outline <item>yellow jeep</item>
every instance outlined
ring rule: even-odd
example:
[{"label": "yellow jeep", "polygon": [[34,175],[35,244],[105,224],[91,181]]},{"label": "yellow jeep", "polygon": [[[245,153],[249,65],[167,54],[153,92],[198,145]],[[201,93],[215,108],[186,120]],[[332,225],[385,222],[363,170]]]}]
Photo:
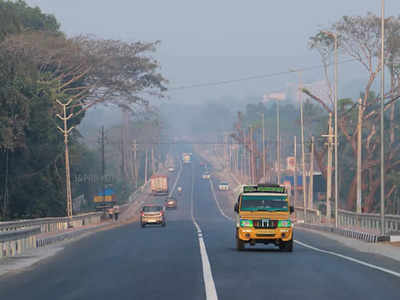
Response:
[{"label": "yellow jeep", "polygon": [[295,209],[290,205],[287,192],[285,187],[275,184],[260,184],[256,185],[244,185],[241,189],[235,208],[237,214],[236,229],[236,244],[238,251],[245,250],[245,244],[249,244],[253,246],[258,243],[268,244],[272,243],[279,247],[282,251],[293,252],[293,227],[290,219],[290,215]]}]

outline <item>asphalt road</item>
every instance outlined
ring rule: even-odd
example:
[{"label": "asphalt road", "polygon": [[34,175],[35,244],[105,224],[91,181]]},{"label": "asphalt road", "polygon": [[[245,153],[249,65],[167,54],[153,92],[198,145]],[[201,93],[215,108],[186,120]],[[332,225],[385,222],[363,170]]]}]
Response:
[{"label": "asphalt road", "polygon": [[[183,187],[183,194],[174,196],[178,199],[178,210],[167,210],[167,227],[142,227],[136,223],[110,230],[96,233],[69,245],[59,254],[22,273],[0,278],[0,299],[172,299],[203,299],[217,295],[218,299],[278,299],[282,298],[303,299],[400,299],[400,278],[376,269],[329,254],[325,254],[295,243],[294,253],[282,253],[273,247],[257,246],[240,253],[235,250],[233,221],[222,216],[211,191],[210,182],[202,179],[198,160],[195,156],[192,164],[184,166],[178,185]],[[362,253],[340,245],[317,234],[296,230],[295,237],[298,241],[400,273],[400,263],[380,256]],[[223,203],[226,193],[216,191],[217,199]],[[225,210],[227,217],[233,216],[232,212]],[[204,241],[205,248],[201,249],[200,240]]]}]

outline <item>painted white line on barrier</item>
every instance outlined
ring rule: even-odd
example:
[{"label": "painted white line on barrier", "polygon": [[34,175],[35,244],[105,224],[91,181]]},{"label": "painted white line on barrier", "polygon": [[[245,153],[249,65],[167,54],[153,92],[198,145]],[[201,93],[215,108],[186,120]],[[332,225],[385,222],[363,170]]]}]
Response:
[{"label": "painted white line on barrier", "polygon": [[235,220],[234,219],[226,215],[222,209],[220,205],[218,199],[217,201],[217,197],[215,193],[214,184],[211,178],[209,181],[210,182],[210,186],[214,199],[219,210],[222,216],[231,221]]},{"label": "painted white line on barrier", "polygon": [[318,252],[327,254],[342,258],[343,259],[362,265],[373,269],[378,270],[383,272],[400,278],[400,273],[381,267],[360,260],[347,256],[331,251],[323,250],[307,244],[297,240],[295,240],[296,243],[304,247]]},{"label": "painted white line on barrier", "polygon": [[195,225],[199,242],[200,251],[202,263],[203,279],[205,287],[206,297],[207,300],[217,300],[218,298],[212,273],[210,264],[207,253],[206,248],[201,229],[194,217],[194,202],[193,198],[194,190],[194,169],[193,167],[192,174],[191,200],[191,217],[194,225]]}]

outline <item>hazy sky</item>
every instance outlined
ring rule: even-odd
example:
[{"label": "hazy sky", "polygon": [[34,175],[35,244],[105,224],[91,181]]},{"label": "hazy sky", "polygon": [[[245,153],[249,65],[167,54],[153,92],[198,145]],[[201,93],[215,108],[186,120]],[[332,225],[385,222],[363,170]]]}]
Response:
[{"label": "hazy sky", "polygon": [[[307,39],[321,27],[331,24],[344,15],[363,15],[369,11],[380,14],[380,0],[261,0],[257,1],[217,0],[202,0],[198,1],[182,0],[62,0],[26,0],[29,4],[38,6],[46,12],[53,13],[62,24],[62,28],[68,35],[87,34],[94,34],[100,37],[150,41],[161,40],[162,44],[157,55],[162,65],[162,71],[171,82],[170,86],[179,86],[188,84],[230,79],[284,71],[294,67],[305,67],[319,63],[319,56],[307,49]],[[240,97],[252,96],[261,98],[264,92],[285,88],[289,81],[296,81],[296,76],[289,75],[217,87],[212,87],[170,92],[171,99],[180,101],[207,100],[223,96]],[[400,0],[386,0],[386,15],[400,15]],[[306,80],[318,80],[322,75],[317,72],[305,74]]]}]

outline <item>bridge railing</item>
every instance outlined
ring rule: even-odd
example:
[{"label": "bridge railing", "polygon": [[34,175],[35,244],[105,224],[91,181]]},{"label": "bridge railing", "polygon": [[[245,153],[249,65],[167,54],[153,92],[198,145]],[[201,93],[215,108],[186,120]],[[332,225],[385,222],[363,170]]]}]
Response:
[{"label": "bridge railing", "polygon": [[[379,235],[381,231],[381,219],[380,214],[370,213],[365,213],[359,214],[355,212],[340,209],[338,212],[338,227],[363,232],[370,233]],[[321,215],[320,211],[312,209],[306,209],[306,218],[304,219],[304,208],[300,207],[295,207],[296,215],[296,220],[305,220],[304,223],[313,224],[321,224],[334,226],[334,219],[330,220],[330,222],[326,222],[326,218]],[[400,215],[385,215],[384,222],[385,234],[388,234],[392,232],[400,232]]]},{"label": "bridge railing", "polygon": [[321,214],[319,210],[313,209],[306,209],[306,218],[304,218],[304,208],[302,207],[297,207],[295,208],[296,218],[298,220],[302,220],[306,223],[315,224],[320,224],[321,222]]},{"label": "bridge railing", "polygon": [[0,222],[0,232],[8,231],[12,231],[29,228],[35,226],[40,226],[41,233],[50,232],[57,232],[65,230],[68,228],[68,224],[72,225],[72,227],[79,227],[87,225],[100,223],[103,212],[93,212],[91,213],[82,214],[80,215],[76,215],[71,218],[65,217],[52,217],[46,218],[28,219],[15,221],[5,222]]},{"label": "bridge railing", "polygon": [[53,233],[65,231],[70,225],[74,228],[78,228],[83,226],[90,225],[99,224],[103,215],[103,212],[94,212],[73,216],[72,218],[64,217],[41,218],[22,220],[7,222],[0,222],[0,257],[14,256],[23,252],[24,250],[37,247],[37,239],[40,234],[45,233]]},{"label": "bridge railing", "polygon": [[40,234],[40,227],[36,226],[28,229],[22,229],[15,231],[6,231],[0,232],[0,257],[13,256],[22,253],[25,249],[36,248],[36,238],[37,234]]},{"label": "bridge railing", "polygon": [[[370,232],[380,232],[381,228],[381,219],[380,214],[369,213],[365,213],[359,214],[354,212],[343,210],[338,210],[338,225],[348,228],[352,228],[361,229]],[[384,219],[384,223],[385,233],[396,232],[400,232],[400,215],[385,215]]]}]

